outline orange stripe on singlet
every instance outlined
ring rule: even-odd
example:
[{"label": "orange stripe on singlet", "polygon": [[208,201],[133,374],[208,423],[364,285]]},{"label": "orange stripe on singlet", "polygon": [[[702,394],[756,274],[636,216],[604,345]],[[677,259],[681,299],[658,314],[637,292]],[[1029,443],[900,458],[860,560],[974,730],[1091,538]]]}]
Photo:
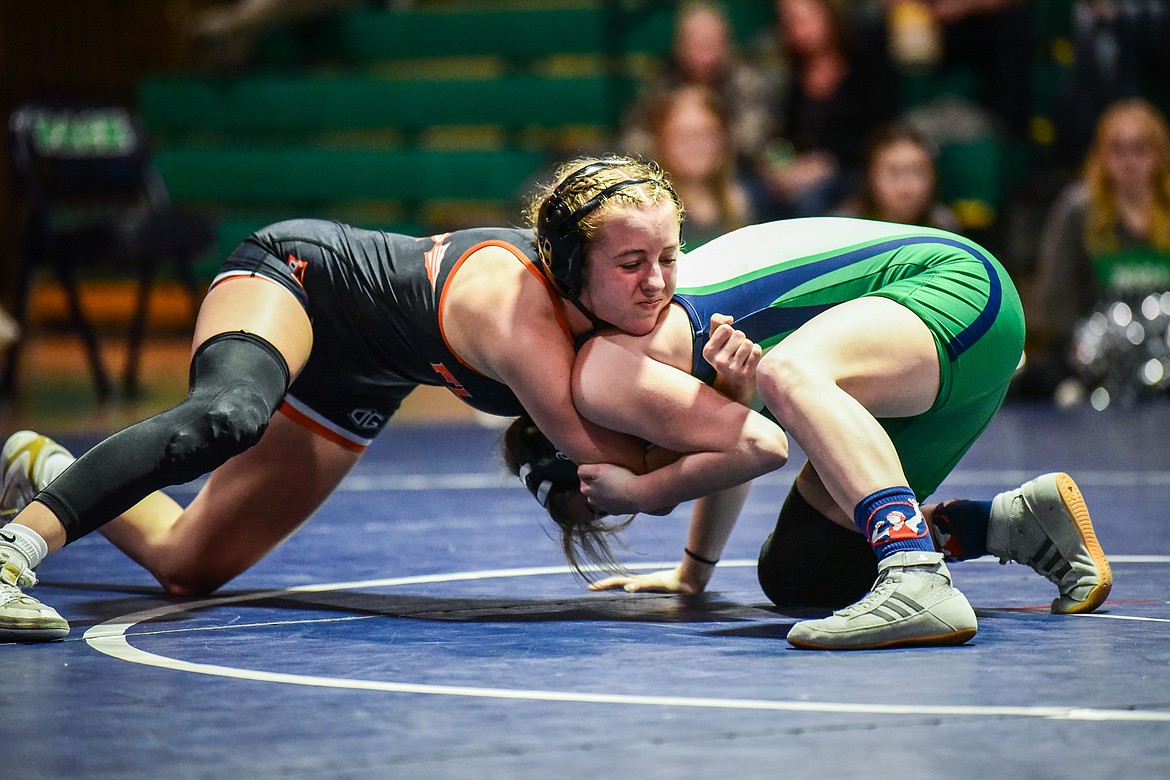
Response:
[{"label": "orange stripe on singlet", "polygon": [[438,303],[438,327],[446,347],[457,360],[469,369],[482,376],[483,374],[464,360],[453,348],[446,336],[443,325],[444,302],[452,278],[463,263],[478,250],[491,246],[503,248],[513,254],[544,287],[552,303],[555,317],[566,337],[572,344],[574,340],[567,320],[564,314],[560,297],[544,275],[528,257],[512,244],[499,240],[487,240],[474,245],[462,254],[454,264],[449,273]]},{"label": "orange stripe on singlet", "polygon": [[347,438],[331,430],[284,401],[278,410],[295,423],[305,428],[314,434],[356,453],[364,453],[368,445],[364,445]]}]

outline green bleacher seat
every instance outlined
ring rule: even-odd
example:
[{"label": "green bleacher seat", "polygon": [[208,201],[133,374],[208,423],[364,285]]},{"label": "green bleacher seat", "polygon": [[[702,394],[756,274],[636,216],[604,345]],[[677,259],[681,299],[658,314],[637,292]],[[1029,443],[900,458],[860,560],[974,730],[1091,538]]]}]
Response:
[{"label": "green bleacher seat", "polygon": [[453,10],[420,8],[414,9],[364,9],[348,13],[341,20],[339,32],[343,58],[352,62],[371,62],[432,57],[470,56],[497,56],[511,60],[530,60],[557,54],[582,54],[603,53],[624,47],[629,33],[623,30],[608,31],[606,14],[591,8],[555,8],[524,10],[470,10],[457,8]]},{"label": "green bleacher seat", "polygon": [[1074,13],[1075,0],[1040,0],[1031,4],[1032,10],[1032,37],[1043,47],[1047,47],[1052,40],[1059,38],[1067,38],[1071,32]]},{"label": "green bleacher seat", "polygon": [[[139,111],[158,143],[158,165],[175,201],[211,207],[221,218],[217,256],[221,257],[250,232],[279,219],[315,215],[398,232],[423,233],[432,218],[445,223],[452,207],[459,219],[477,213],[511,213],[520,190],[548,165],[544,146],[576,147],[582,138],[603,138],[617,128],[622,112],[636,90],[636,71],[624,57],[664,57],[671,46],[677,2],[583,0],[561,4],[465,2],[435,4],[364,5],[324,19],[286,25],[263,35],[252,70],[244,75],[161,74],[145,79],[139,90]],[[726,0],[725,5],[739,43],[754,40],[772,22],[773,4],[756,0]]]},{"label": "green bleacher seat", "polygon": [[1004,151],[993,136],[965,142],[952,141],[942,145],[939,151],[937,166],[940,197],[954,208],[959,219],[965,228],[980,229],[988,227],[996,218],[1001,202],[1004,186]]},{"label": "green bleacher seat", "polygon": [[[416,59],[483,56],[498,57],[510,63],[524,63],[564,55],[666,55],[671,45],[676,2],[587,2],[567,6],[455,3],[438,7],[366,7],[347,12],[309,31],[302,25],[272,32],[263,47],[278,64],[293,62],[298,55],[334,60],[352,65]],[[745,44],[771,23],[774,11],[770,3],[759,0],[723,0],[737,40]]]},{"label": "green bleacher seat", "polygon": [[910,109],[928,104],[938,99],[963,99],[975,102],[979,100],[982,87],[978,74],[970,67],[960,66],[937,71],[907,72],[902,76],[902,104],[904,109]]},{"label": "green bleacher seat", "polygon": [[183,202],[238,206],[281,204],[297,209],[338,202],[395,200],[414,203],[432,200],[507,200],[514,197],[518,189],[546,163],[541,152],[517,149],[479,150],[378,149],[235,145],[170,147],[158,150],[158,167],[174,198]]},{"label": "green bleacher seat", "polygon": [[551,77],[526,74],[490,79],[384,79],[363,75],[264,74],[231,79],[184,75],[151,77],[143,82],[139,94],[140,111],[150,127],[162,137],[210,131],[237,135],[307,133],[362,129],[418,130],[435,125],[498,125],[508,128],[590,125],[610,127],[618,123],[621,107],[634,88],[626,79],[607,76]]}]

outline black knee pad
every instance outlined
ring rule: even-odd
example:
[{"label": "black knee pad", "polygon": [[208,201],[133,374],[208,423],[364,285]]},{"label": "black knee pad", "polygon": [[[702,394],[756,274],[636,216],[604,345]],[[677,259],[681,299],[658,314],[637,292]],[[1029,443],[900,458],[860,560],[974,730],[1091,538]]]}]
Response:
[{"label": "black knee pad", "polygon": [[36,498],[50,507],[65,526],[68,542],[88,534],[126,510],[155,490],[189,481],[212,470],[259,441],[289,384],[289,369],[279,350],[262,338],[242,331],[215,335],[201,345],[192,359],[189,394],[181,404],[112,435],[81,457]]},{"label": "black knee pad", "polygon": [[757,570],[758,578],[765,595],[777,606],[790,607],[840,608],[858,600],[871,588],[877,573],[876,555],[864,536],[839,526],[810,506],[794,485],[782,506],[775,529],[761,547]]},{"label": "black knee pad", "polygon": [[289,372],[282,355],[268,342],[252,334],[236,332],[215,335],[199,347],[191,362],[189,395],[181,405],[172,410],[173,428],[157,467],[178,482],[188,481],[212,470],[259,441],[287,388]]}]

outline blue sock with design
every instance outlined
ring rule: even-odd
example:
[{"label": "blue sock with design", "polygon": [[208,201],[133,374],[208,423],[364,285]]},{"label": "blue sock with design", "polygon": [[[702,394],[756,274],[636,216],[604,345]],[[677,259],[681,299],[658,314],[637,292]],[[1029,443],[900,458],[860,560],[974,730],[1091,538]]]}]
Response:
[{"label": "blue sock with design", "polygon": [[869,541],[880,561],[892,554],[904,551],[936,552],[927,524],[913,492],[906,486],[895,486],[876,491],[860,501],[854,511],[854,521]]},{"label": "blue sock with design", "polygon": [[943,553],[949,561],[967,560],[988,554],[986,542],[992,505],[991,501],[957,500],[938,505],[932,516],[932,533],[937,549]]}]

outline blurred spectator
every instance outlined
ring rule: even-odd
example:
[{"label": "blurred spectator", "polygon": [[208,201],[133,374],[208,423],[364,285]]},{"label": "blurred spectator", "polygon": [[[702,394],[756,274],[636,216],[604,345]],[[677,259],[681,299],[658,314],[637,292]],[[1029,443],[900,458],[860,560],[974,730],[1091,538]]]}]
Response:
[{"label": "blurred spectator", "polygon": [[1139,298],[1153,292],[1170,291],[1170,133],[1165,119],[1150,102],[1136,98],[1116,102],[1103,113],[1084,165],[1082,178],[1065,189],[1052,207],[1044,227],[1028,310],[1029,332],[1028,340],[1029,366],[1019,388],[1025,395],[1049,395],[1070,373],[1066,355],[1077,322],[1102,303]]},{"label": "blurred spectator", "polygon": [[1057,154],[1060,161],[1067,165],[1075,165],[1082,159],[1091,141],[1095,124],[1105,107],[1116,100],[1128,97],[1144,97],[1156,103],[1162,112],[1170,111],[1170,14],[1166,0],[1078,0],[1073,8],[1072,29],[1073,60],[1071,70],[1054,106]]},{"label": "blurred spectator", "polygon": [[960,225],[951,210],[937,200],[934,148],[922,134],[906,123],[894,122],[881,129],[868,147],[864,176],[859,192],[847,202],[842,211],[843,215],[958,231]]},{"label": "blurred spectator", "polygon": [[712,2],[683,2],[677,11],[672,52],[658,74],[644,86],[626,114],[621,144],[629,154],[650,157],[653,144],[649,115],[656,96],[683,85],[696,85],[709,88],[718,96],[730,121],[734,154],[743,165],[759,160],[772,131],[769,107],[778,98],[781,75],[774,69],[766,72],[748,64],[735,49],[729,22],[722,6]]},{"label": "blurred spectator", "polygon": [[692,249],[713,238],[754,221],[754,212],[747,188],[738,174],[728,120],[716,95],[708,88],[692,85],[679,87],[661,94],[651,107],[649,115],[649,128],[653,141],[652,156],[667,172],[684,206],[686,214],[684,236],[687,249]]},{"label": "blurred spectator", "polygon": [[862,140],[897,113],[899,98],[895,73],[884,51],[866,50],[848,17],[833,0],[776,0],[778,40],[791,76],[786,95],[777,113],[779,135],[770,143],[762,174],[773,198],[776,217],[821,215],[833,211],[860,180],[863,152]]}]

